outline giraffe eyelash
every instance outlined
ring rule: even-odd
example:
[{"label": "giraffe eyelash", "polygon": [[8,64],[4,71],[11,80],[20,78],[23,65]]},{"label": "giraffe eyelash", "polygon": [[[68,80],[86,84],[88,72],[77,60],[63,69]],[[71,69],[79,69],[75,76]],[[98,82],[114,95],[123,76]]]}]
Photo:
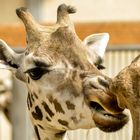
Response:
[{"label": "giraffe eyelash", "polygon": [[45,74],[50,72],[51,71],[45,68],[37,67],[30,69],[25,72],[25,73],[29,73],[28,74],[32,80],[38,80]]}]

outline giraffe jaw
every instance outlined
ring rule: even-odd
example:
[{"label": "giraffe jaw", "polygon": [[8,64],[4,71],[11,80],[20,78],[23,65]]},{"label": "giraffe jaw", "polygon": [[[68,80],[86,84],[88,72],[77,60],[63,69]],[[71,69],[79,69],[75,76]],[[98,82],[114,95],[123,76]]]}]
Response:
[{"label": "giraffe jaw", "polygon": [[91,105],[93,113],[93,119],[94,121],[96,126],[103,131],[108,132],[113,132],[118,130],[122,128],[128,121],[129,120],[127,115],[126,115],[122,112],[123,113],[115,114],[116,115],[107,112],[107,111],[102,108],[99,104],[95,102],[91,102]]}]

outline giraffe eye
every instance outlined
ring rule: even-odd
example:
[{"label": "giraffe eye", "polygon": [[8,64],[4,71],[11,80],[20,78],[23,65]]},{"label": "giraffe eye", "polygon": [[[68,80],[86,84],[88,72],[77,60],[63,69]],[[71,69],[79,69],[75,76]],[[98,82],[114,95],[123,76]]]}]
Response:
[{"label": "giraffe eye", "polygon": [[38,67],[31,69],[26,72],[27,73],[28,73],[31,78],[31,79],[35,80],[39,80],[44,74],[50,72],[48,70],[40,68],[41,67]]}]

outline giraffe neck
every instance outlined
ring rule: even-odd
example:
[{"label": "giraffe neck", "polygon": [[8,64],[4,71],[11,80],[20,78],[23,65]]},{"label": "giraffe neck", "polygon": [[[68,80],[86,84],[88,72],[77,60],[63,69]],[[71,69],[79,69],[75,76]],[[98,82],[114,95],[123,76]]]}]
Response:
[{"label": "giraffe neck", "polygon": [[140,124],[139,126],[140,122],[140,111],[130,110],[132,115],[133,125],[133,135],[132,140],[140,140]]},{"label": "giraffe neck", "polygon": [[63,140],[63,139],[65,135],[65,131],[62,131],[54,130],[50,128],[45,128],[45,129],[38,125],[37,127],[35,124],[34,128],[36,136],[38,140]]}]

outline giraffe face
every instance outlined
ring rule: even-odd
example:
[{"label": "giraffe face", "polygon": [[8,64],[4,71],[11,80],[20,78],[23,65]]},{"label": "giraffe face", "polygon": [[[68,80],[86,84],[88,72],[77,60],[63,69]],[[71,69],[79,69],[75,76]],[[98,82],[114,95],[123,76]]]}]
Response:
[{"label": "giraffe face", "polygon": [[92,35],[86,38],[83,42],[78,38],[70,21],[69,22],[68,14],[74,11],[72,8],[62,4],[58,9],[58,16],[56,25],[49,27],[45,27],[37,24],[29,12],[22,8],[17,10],[17,15],[21,18],[25,25],[28,37],[26,50],[22,53],[18,54],[8,47],[6,43],[2,41],[0,43],[1,57],[2,61],[0,66],[12,70],[16,77],[26,83],[29,92],[27,102],[32,121],[34,125],[41,124],[45,127],[52,127],[58,130],[63,130],[83,128],[90,128],[96,126],[105,131],[114,131],[120,129],[123,125],[127,123],[127,116],[122,113],[123,111],[118,105],[116,97],[107,94],[109,86],[110,79],[102,74],[99,69],[103,68],[101,62],[109,37],[107,33]]}]

